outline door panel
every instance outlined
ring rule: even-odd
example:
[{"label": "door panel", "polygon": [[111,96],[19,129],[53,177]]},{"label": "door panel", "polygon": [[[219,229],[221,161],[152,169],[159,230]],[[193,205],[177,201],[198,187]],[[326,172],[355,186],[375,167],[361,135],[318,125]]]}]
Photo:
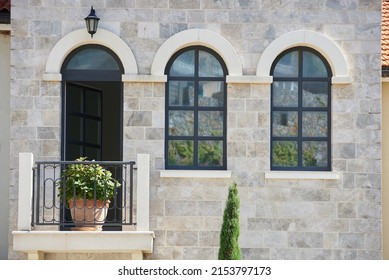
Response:
[{"label": "door panel", "polygon": [[97,89],[78,84],[67,83],[66,88],[66,103],[65,124],[66,128],[65,153],[65,160],[76,160],[74,150],[78,150],[81,152],[77,157],[83,156],[91,160],[101,160],[102,150],[101,140],[102,136],[102,120],[101,116],[102,108],[102,91]]},{"label": "door panel", "polygon": [[[89,160],[104,161],[122,161],[122,87],[121,82],[66,82],[64,85],[64,108],[63,121],[64,127],[63,132],[63,159],[72,161],[81,156],[87,157]],[[110,209],[108,212],[107,220],[121,220],[121,210],[120,212],[122,194],[119,192],[116,197],[117,209]],[[120,181],[122,176],[121,172],[111,170],[115,178]],[[121,230],[121,227],[110,227],[104,226],[102,230]],[[70,211],[66,211],[65,215],[67,220],[71,221],[70,215]]]}]

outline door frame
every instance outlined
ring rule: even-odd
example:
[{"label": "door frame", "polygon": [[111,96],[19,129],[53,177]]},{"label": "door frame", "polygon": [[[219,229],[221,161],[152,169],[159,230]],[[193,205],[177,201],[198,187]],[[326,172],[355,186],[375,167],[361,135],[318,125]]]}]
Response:
[{"label": "door frame", "polygon": [[[123,105],[124,97],[122,76],[124,72],[123,66],[119,58],[113,51],[106,47],[94,44],[90,44],[88,45],[84,45],[74,50],[67,56],[62,65],[61,72],[62,76],[61,89],[61,98],[62,102],[61,107],[61,160],[65,160],[66,152],[65,148],[66,144],[66,91],[67,83],[83,84],[88,85],[88,83],[99,82],[97,83],[111,82],[119,84],[119,116],[119,143],[120,147],[117,161],[123,161],[123,118],[124,110]],[[110,54],[119,66],[119,70],[67,70],[66,67],[73,56],[79,52],[88,48],[96,48],[104,50]],[[113,231],[118,231],[122,230],[122,226],[109,226],[104,228]],[[62,225],[61,230],[69,230],[70,228]],[[102,104],[104,101],[104,91],[102,94]],[[102,112],[102,121],[103,119],[104,112]],[[90,85],[88,86],[92,87],[94,86]],[[102,144],[102,149],[104,148]]]},{"label": "door frame", "polygon": [[[62,76],[61,95],[62,104],[61,105],[61,160],[64,160],[66,155],[65,146],[66,133],[65,128],[66,122],[65,118],[66,110],[66,84],[69,82],[75,83],[80,82],[88,83],[89,82],[120,82],[120,125],[120,152],[119,161],[123,161],[123,104],[124,98],[122,76],[124,72],[123,66],[118,56],[110,49],[104,46],[96,44],[86,44],[88,45],[83,45],[75,49],[70,53],[67,56],[62,65],[61,72]],[[120,70],[66,70],[67,66],[72,57],[79,52],[89,48],[95,48],[103,50],[110,54],[117,64]],[[102,102],[104,102],[104,94],[102,94]]]}]

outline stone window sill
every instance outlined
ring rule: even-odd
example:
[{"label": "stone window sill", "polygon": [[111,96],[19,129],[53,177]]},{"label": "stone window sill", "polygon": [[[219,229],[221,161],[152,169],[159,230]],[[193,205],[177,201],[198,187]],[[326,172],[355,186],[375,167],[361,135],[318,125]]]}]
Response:
[{"label": "stone window sill", "polygon": [[309,171],[270,171],[265,173],[265,179],[299,179],[318,180],[322,179],[327,180],[338,180],[339,178],[339,173],[337,172],[325,171],[319,171],[315,172]]},{"label": "stone window sill", "polygon": [[0,30],[3,31],[11,31],[11,25],[9,24],[0,23]]},{"label": "stone window sill", "polygon": [[213,179],[218,178],[231,178],[231,171],[223,170],[160,170],[160,177],[163,178],[209,178]]}]

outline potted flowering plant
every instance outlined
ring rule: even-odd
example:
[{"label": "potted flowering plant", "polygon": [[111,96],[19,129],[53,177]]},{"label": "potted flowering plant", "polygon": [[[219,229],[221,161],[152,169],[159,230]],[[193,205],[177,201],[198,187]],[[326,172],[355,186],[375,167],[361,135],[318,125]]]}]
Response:
[{"label": "potted flowering plant", "polygon": [[112,177],[112,173],[93,161],[87,161],[87,157],[81,157],[76,159],[76,163],[66,166],[62,173],[62,177],[59,186],[59,196],[71,211],[72,219],[76,226],[75,230],[102,230],[102,224],[105,220],[108,210],[110,201],[115,195],[116,189],[120,187],[120,183]]}]

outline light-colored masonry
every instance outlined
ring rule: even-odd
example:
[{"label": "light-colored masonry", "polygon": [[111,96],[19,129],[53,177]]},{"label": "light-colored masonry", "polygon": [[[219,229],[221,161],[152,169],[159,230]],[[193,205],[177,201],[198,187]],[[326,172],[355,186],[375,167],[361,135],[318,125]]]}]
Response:
[{"label": "light-colored masonry", "polygon": [[[32,152],[36,160],[60,159],[61,135],[61,81],[46,71],[49,55],[60,39],[84,27],[84,19],[92,3],[100,19],[99,28],[120,38],[132,52],[137,66],[137,71],[124,76],[124,108],[123,148],[124,160],[134,160],[137,153],[148,153],[151,158],[150,211],[150,229],[155,232],[154,252],[144,257],[150,259],[217,259],[219,234],[228,186],[233,181],[237,182],[241,201],[240,218],[240,243],[243,259],[382,259],[381,222],[381,108],[380,43],[381,1],[361,0],[165,0],[94,0],[61,1],[57,0],[12,1],[11,60],[11,147],[10,232],[16,228],[18,192],[18,153]],[[296,31],[300,34],[316,34],[320,38],[327,38],[328,44],[304,38],[289,41],[291,47],[301,44],[316,48],[328,59],[334,74],[339,74],[332,84],[332,171],[325,174],[279,173],[270,172],[270,99],[271,77],[258,66],[260,61],[265,65],[269,64],[267,54],[278,55],[266,48],[279,38]],[[162,66],[154,59],[166,42],[179,49],[189,44],[202,44],[215,50],[234,50],[237,58],[221,53],[231,71],[227,86],[227,135],[228,171],[220,178],[212,172],[193,172],[189,175],[164,170],[165,81],[153,69]],[[220,40],[200,39],[191,43],[181,37],[183,44],[168,43],[170,37],[192,29],[198,29],[205,33],[214,32]],[[46,258],[126,258],[120,254],[95,255],[57,254],[46,254]],[[25,255],[13,252],[11,237],[9,259],[24,259]],[[333,48],[340,59],[333,60]],[[227,42],[231,49],[225,45],[218,45],[220,41]],[[241,67],[241,73],[235,72],[237,65]],[[283,41],[281,46],[288,47],[288,41]]]}]

